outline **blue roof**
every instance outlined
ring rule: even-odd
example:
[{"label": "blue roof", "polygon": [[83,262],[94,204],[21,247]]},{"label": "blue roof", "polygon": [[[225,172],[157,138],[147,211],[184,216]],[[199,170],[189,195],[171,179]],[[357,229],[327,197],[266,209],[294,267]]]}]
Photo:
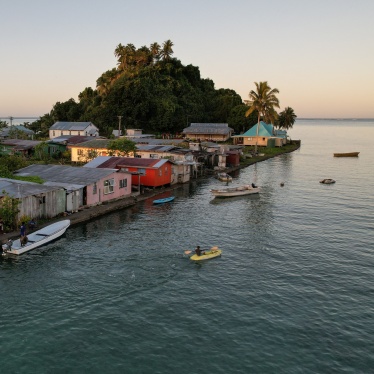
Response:
[{"label": "blue roof", "polygon": [[[269,124],[264,123],[266,122],[260,121],[259,129],[258,132],[258,136],[267,137],[272,137],[273,135],[273,125]],[[256,136],[257,132],[257,125],[259,124],[255,124],[254,126],[243,134],[239,135],[241,137],[252,137]]]}]

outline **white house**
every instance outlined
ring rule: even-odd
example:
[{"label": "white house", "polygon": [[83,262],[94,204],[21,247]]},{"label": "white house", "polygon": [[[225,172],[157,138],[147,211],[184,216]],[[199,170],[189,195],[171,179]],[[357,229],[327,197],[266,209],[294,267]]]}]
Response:
[{"label": "white house", "polygon": [[95,137],[99,136],[99,130],[93,123],[89,122],[57,122],[49,128],[49,138],[52,139],[61,136],[66,135],[77,136],[75,135],[82,136],[90,136]]}]

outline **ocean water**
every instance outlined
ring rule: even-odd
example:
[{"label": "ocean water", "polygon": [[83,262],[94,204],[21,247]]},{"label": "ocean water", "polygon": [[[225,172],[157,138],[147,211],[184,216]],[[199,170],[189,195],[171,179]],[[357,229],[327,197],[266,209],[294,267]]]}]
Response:
[{"label": "ocean water", "polygon": [[[374,146],[374,121],[299,120],[290,132],[292,139],[302,139],[301,148],[295,152],[252,165],[234,175],[233,186],[254,182],[262,187],[261,195],[219,200],[213,199],[209,191],[222,183],[212,178],[195,181],[175,191],[176,200],[169,204],[155,206],[148,200],[132,207],[69,229],[61,239],[16,260],[0,261],[1,316],[0,321],[0,372],[5,373],[368,373],[374,372],[374,223],[373,172]],[[193,249],[197,244],[206,249],[217,244],[223,251],[222,257],[199,264],[192,263],[183,251]],[[360,151],[359,158],[333,158],[333,152]],[[319,184],[322,178],[335,178],[335,185]]]}]

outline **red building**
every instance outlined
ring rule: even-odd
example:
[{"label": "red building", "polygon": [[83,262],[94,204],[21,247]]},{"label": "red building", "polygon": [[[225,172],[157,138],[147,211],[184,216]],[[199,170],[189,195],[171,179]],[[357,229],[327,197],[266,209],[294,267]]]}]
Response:
[{"label": "red building", "polygon": [[226,161],[226,165],[235,166],[239,166],[240,164],[240,155],[239,151],[234,150],[226,152],[227,154]]},{"label": "red building", "polygon": [[[132,185],[136,186],[141,185],[147,187],[157,187],[169,185],[171,184],[172,176],[172,163],[167,159],[136,158],[124,157],[112,157],[108,158],[103,156],[98,156],[93,162],[97,164],[92,167],[105,168],[110,168],[123,169],[133,174],[132,177]],[[101,159],[103,162],[99,163]]]}]

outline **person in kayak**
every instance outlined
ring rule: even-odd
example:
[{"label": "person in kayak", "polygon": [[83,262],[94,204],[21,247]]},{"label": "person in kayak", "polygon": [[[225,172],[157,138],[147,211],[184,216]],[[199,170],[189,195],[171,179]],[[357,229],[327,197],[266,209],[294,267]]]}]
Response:
[{"label": "person in kayak", "polygon": [[195,250],[195,253],[199,256],[206,254],[204,253],[206,252],[202,252],[202,249],[201,251],[200,246],[197,246]]}]

